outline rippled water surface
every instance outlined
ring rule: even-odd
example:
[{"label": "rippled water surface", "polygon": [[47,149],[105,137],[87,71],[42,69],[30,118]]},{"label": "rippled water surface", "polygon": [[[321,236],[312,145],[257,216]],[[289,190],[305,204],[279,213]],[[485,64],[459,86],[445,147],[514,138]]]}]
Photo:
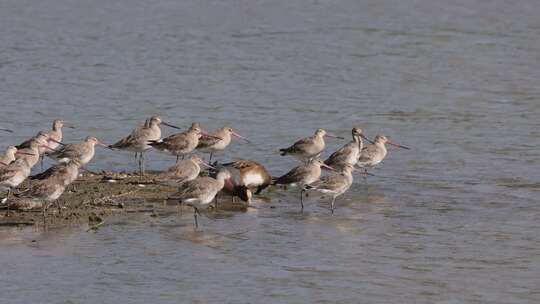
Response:
[{"label": "rippled water surface", "polygon": [[[540,303],[540,18],[538,1],[425,0],[387,1],[209,1],[147,1],[1,0],[0,5],[0,126],[16,129],[15,135],[2,134],[1,148],[20,141],[49,125],[58,116],[76,124],[78,129],[66,131],[66,141],[78,141],[90,133],[111,144],[153,113],[184,127],[197,120],[208,130],[230,123],[253,141],[252,146],[235,142],[221,159],[250,158],[264,163],[275,176],[296,165],[294,160],[278,156],[277,149],[322,127],[347,137],[353,124],[361,126],[370,137],[380,132],[414,148],[410,151],[391,150],[384,163],[366,183],[359,176],[348,193],[338,199],[336,215],[329,215],[327,200],[310,195],[304,214],[299,213],[297,192],[272,189],[247,213],[217,213],[215,221],[203,217],[201,230],[194,232],[190,214],[153,217],[142,215],[112,218],[95,234],[78,227],[51,231],[0,230],[0,297],[2,303],[302,303]],[[90,168],[122,170],[135,168],[130,154],[100,150]],[[175,161],[168,156],[150,152],[147,164],[153,169],[163,169]],[[329,139],[327,153],[344,143]]]}]

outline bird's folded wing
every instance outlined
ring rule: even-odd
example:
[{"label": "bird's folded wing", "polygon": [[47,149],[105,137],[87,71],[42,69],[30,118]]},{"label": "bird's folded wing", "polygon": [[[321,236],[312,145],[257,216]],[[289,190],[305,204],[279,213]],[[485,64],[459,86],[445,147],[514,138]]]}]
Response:
[{"label": "bird's folded wing", "polygon": [[303,176],[307,173],[307,169],[303,166],[297,166],[291,170],[287,173],[280,177],[276,180],[276,183],[281,184],[279,183],[284,183],[284,184],[297,182],[302,179]]},{"label": "bird's folded wing", "polygon": [[377,147],[373,145],[369,145],[363,148],[359,157],[359,161],[360,163],[364,162],[369,161],[374,157],[377,152]]},{"label": "bird's folded wing", "polygon": [[207,135],[202,135],[200,139],[197,147],[198,149],[211,147],[212,146],[218,143],[221,139],[215,137],[211,137]]}]

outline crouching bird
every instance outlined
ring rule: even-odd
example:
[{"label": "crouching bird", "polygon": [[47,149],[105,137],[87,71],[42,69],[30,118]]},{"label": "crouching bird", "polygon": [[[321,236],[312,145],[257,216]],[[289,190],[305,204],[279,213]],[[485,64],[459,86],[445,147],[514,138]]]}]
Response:
[{"label": "crouching bird", "polygon": [[256,189],[255,195],[259,194],[272,183],[272,178],[271,176],[263,165],[257,162],[250,160],[239,160],[231,163],[226,163],[221,166],[229,171],[231,175],[230,182],[225,184],[225,190],[234,196],[238,196],[244,201],[249,203],[252,196],[252,189]]}]

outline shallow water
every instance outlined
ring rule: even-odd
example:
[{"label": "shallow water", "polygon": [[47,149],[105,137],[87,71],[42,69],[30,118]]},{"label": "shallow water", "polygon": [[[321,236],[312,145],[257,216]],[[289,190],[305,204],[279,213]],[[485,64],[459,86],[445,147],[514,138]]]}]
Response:
[{"label": "shallow water", "polygon": [[[310,195],[304,214],[299,213],[297,191],[270,190],[256,207],[245,213],[218,213],[215,220],[203,218],[199,232],[193,232],[191,214],[151,217],[147,215],[110,219],[96,234],[77,228],[46,231],[0,229],[0,297],[2,303],[174,303],[180,302],[283,303],[315,302],[320,303],[536,303],[540,301],[540,178],[540,86],[540,22],[538,1],[399,1],[209,1],[117,1],[0,1],[0,126],[16,129],[15,135],[1,134],[3,145],[19,142],[49,125],[53,118],[61,117],[78,125],[76,130],[66,130],[65,141],[78,141],[90,133],[109,143],[127,134],[135,124],[156,113],[167,121],[184,126],[198,120],[207,130],[229,123],[254,142],[251,146],[235,142],[220,159],[250,158],[264,163],[275,176],[295,165],[294,160],[278,156],[277,150],[321,127],[347,137],[353,124],[361,126],[370,137],[380,132],[414,148],[410,151],[392,151],[367,184],[358,176],[351,190],[338,200],[336,214],[330,217],[327,200]],[[90,168],[122,170],[136,167],[130,154],[100,150]],[[166,168],[174,158],[150,152],[147,164],[153,169]],[[328,139],[328,152],[344,143]]]}]

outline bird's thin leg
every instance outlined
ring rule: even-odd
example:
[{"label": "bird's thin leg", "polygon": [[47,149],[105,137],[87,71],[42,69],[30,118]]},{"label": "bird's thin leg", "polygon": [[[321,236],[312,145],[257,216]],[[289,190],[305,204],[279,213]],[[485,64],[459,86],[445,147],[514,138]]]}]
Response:
[{"label": "bird's thin leg", "polygon": [[9,189],[8,187],[8,191],[6,197],[6,201],[5,201],[7,205],[6,214],[9,215],[10,213],[10,206],[9,201],[8,203],[12,190],[11,186]]},{"label": "bird's thin leg", "polygon": [[61,218],[62,216],[62,207],[59,200],[56,200],[54,203],[57,209],[58,209],[58,213]]},{"label": "bird's thin leg", "polygon": [[300,201],[301,207],[301,211],[302,213],[304,208],[303,201],[303,195],[305,191],[305,189],[302,189],[300,193]]},{"label": "bird's thin leg", "polygon": [[140,175],[143,176],[144,176],[145,172],[144,156],[144,152],[140,152]]},{"label": "bird's thin leg", "polygon": [[366,168],[364,168],[363,177],[365,183],[367,184],[367,180],[368,172]]},{"label": "bird's thin leg", "polygon": [[182,158],[183,161],[185,159],[185,155],[183,153]]},{"label": "bird's thin leg", "polygon": [[43,203],[42,212],[42,217],[43,221],[44,229],[46,229],[47,223],[47,203],[45,202]]},{"label": "bird's thin leg", "polygon": [[336,197],[334,196],[331,203],[331,211],[332,215],[334,214],[335,204]]},{"label": "bird's thin leg", "polygon": [[142,158],[143,162],[142,161],[143,165],[142,167],[143,169],[143,175],[145,175],[145,160],[144,155],[145,154],[141,153]]},{"label": "bird's thin leg", "polygon": [[139,154],[136,159],[138,164],[139,174],[140,176],[141,174],[141,159]]},{"label": "bird's thin leg", "polygon": [[194,208],[194,215],[195,229],[199,228],[198,227],[198,220],[197,215],[200,214],[198,209],[196,207],[192,207]]},{"label": "bird's thin leg", "polygon": [[176,163],[180,162],[179,161],[179,155],[176,155]]},{"label": "bird's thin leg", "polygon": [[218,204],[218,195],[216,194],[214,199],[215,201],[215,207],[217,210]]},{"label": "bird's thin leg", "polygon": [[211,152],[210,155],[208,163],[211,164],[211,161],[213,156],[213,152]]}]

